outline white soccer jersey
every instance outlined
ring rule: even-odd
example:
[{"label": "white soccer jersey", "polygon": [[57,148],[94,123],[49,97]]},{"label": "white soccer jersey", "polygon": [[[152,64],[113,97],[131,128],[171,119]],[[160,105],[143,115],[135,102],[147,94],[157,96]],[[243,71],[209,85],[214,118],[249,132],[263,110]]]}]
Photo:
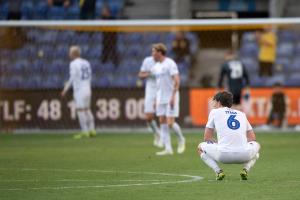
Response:
[{"label": "white soccer jersey", "polygon": [[[155,76],[151,76],[146,79],[145,95],[145,99],[151,98],[155,98],[156,94],[157,87],[156,84]],[[143,72],[151,72],[153,68],[156,63],[152,56],[148,56],[150,57],[146,57],[143,62],[140,71]]]},{"label": "white soccer jersey", "polygon": [[246,132],[253,129],[248,121],[246,116],[243,112],[225,107],[220,108],[211,110],[206,127],[215,129],[217,133],[218,144],[221,149],[220,150],[224,152],[238,152],[244,150],[247,146],[247,141]]},{"label": "white soccer jersey", "polygon": [[91,90],[91,68],[90,63],[86,60],[81,58],[77,58],[70,63],[70,81],[72,84],[74,93],[76,93],[83,90]]},{"label": "white soccer jersey", "polygon": [[[173,76],[179,74],[178,68],[175,62],[170,58],[166,57],[162,62],[157,62],[153,69],[153,73],[154,73],[156,77],[157,89],[157,104],[168,104],[171,98],[174,87],[174,83],[172,77]],[[179,94],[177,91],[176,97],[178,98]]]}]

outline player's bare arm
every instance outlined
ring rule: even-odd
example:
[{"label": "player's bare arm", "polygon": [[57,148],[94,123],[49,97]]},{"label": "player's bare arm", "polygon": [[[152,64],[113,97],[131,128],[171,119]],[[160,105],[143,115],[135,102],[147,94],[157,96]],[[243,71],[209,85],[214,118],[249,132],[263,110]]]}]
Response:
[{"label": "player's bare arm", "polygon": [[247,140],[248,142],[255,141],[256,141],[256,136],[253,130],[249,130],[248,132],[247,130]]},{"label": "player's bare arm", "polygon": [[138,77],[142,79],[148,78],[151,74],[150,72],[139,72]]},{"label": "player's bare arm", "polygon": [[175,102],[176,94],[179,89],[180,85],[180,78],[178,74],[177,74],[173,76],[172,75],[172,80],[173,78],[174,85],[171,98],[170,101],[170,106],[173,107],[174,107]]}]

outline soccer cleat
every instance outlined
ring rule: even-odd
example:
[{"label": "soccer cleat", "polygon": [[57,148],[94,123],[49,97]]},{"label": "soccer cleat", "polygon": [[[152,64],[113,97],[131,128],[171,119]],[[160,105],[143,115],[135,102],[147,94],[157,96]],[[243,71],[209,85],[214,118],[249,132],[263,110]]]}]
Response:
[{"label": "soccer cleat", "polygon": [[173,151],[171,150],[162,150],[164,151],[156,152],[157,157],[158,156],[171,155],[173,155]]},{"label": "soccer cleat", "polygon": [[216,175],[216,180],[223,180],[225,177],[225,172],[224,174],[223,170],[220,170]]},{"label": "soccer cleat", "polygon": [[87,137],[90,137],[88,132],[83,132],[76,134],[72,137],[75,139],[80,139],[85,137],[89,138]]},{"label": "soccer cleat", "polygon": [[248,173],[246,169],[244,169],[246,168],[242,169],[240,173],[241,179],[242,180],[247,180],[248,178]]},{"label": "soccer cleat", "polygon": [[98,133],[94,130],[91,130],[89,133],[89,137],[95,137],[97,134]]},{"label": "soccer cleat", "polygon": [[178,142],[177,153],[180,154],[184,153],[185,149],[185,140]]}]

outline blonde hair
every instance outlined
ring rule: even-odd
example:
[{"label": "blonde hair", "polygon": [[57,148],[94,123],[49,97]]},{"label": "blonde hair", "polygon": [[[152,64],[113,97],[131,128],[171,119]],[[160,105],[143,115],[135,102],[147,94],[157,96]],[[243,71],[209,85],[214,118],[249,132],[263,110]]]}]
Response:
[{"label": "blonde hair", "polygon": [[161,54],[166,55],[167,51],[167,47],[162,43],[155,43],[157,44],[153,44],[152,47],[153,48],[157,51],[163,53]]},{"label": "blonde hair", "polygon": [[81,48],[79,46],[75,45],[74,45],[70,47],[70,51],[69,49],[71,55],[75,57],[80,57],[81,53]]}]

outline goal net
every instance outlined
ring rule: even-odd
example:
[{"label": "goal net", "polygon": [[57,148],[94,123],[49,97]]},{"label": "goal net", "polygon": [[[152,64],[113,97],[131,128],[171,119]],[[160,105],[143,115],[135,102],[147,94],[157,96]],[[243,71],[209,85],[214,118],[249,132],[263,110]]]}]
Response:
[{"label": "goal net", "polygon": [[[92,81],[93,91],[91,104],[97,128],[106,128],[141,127],[145,126],[143,109],[144,103],[144,82],[138,79],[137,75],[144,58],[151,55],[151,44],[161,42],[167,45],[168,51],[167,55],[176,61],[180,72],[181,82],[181,95],[179,123],[184,127],[193,127],[204,126],[209,110],[208,103],[210,96],[214,94],[220,66],[224,61],[224,54],[229,49],[234,49],[239,55],[250,74],[251,86],[255,88],[252,92],[252,102],[248,106],[249,116],[253,123],[258,125],[265,123],[270,107],[269,99],[272,92],[270,87],[276,82],[281,82],[285,87],[289,100],[289,116],[288,123],[292,125],[300,122],[299,118],[300,114],[298,88],[300,84],[300,36],[298,19],[286,19],[270,20],[183,20],[89,21],[84,22],[78,21],[24,21],[0,22],[0,127],[4,132],[19,129],[78,129],[78,124],[71,91],[65,99],[60,98],[60,92],[69,76],[69,63],[68,50],[71,45],[80,45],[83,57],[91,63],[93,76]],[[273,67],[274,73],[272,77],[259,77],[258,72],[258,57],[259,47],[255,36],[257,31],[263,30],[267,26],[273,26],[277,39],[277,57]],[[188,41],[188,46],[183,42],[182,38]]]}]

